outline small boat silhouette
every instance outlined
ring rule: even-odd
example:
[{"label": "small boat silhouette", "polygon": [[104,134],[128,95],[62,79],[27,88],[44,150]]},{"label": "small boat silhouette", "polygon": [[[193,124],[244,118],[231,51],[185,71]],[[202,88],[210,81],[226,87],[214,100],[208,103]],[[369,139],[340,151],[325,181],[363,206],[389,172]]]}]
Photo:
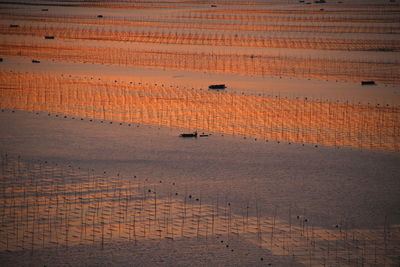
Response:
[{"label": "small boat silhouette", "polygon": [[203,137],[207,137],[212,134],[207,134],[203,132],[198,136]]},{"label": "small boat silhouette", "polygon": [[376,84],[375,81],[371,81],[373,80],[369,81],[361,81],[361,85],[375,85]]},{"label": "small boat silhouette", "polygon": [[196,137],[197,139],[197,131],[196,131],[192,133],[183,133],[178,136],[182,137],[186,137],[184,138],[189,137]]},{"label": "small boat silhouette", "polygon": [[215,85],[211,85],[210,84],[209,89],[225,89],[226,88],[225,84],[213,84]]}]

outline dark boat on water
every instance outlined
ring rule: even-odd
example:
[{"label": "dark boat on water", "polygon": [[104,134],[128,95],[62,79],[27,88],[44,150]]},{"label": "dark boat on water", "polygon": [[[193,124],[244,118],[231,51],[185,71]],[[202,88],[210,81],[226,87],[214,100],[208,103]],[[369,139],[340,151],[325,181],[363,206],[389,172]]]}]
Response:
[{"label": "dark boat on water", "polygon": [[178,136],[186,138],[189,137],[196,137],[197,139],[197,131],[193,132],[195,133],[183,133]]},{"label": "dark boat on water", "polygon": [[32,63],[40,63],[40,61],[38,60],[32,60]]},{"label": "dark boat on water", "polygon": [[361,81],[361,85],[375,85],[376,84],[375,81]]},{"label": "dark boat on water", "polygon": [[209,89],[225,89],[226,88],[225,84],[216,84],[215,85],[211,85],[210,84]]}]

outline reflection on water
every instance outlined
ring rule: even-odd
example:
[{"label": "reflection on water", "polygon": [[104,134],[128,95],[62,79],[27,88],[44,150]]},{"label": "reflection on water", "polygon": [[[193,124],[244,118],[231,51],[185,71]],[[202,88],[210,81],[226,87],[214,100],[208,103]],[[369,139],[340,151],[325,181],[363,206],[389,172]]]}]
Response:
[{"label": "reflection on water", "polygon": [[70,166],[66,167],[55,166],[46,162],[28,162],[2,154],[1,164],[0,197],[1,206],[0,213],[1,224],[0,241],[0,250],[19,251],[27,250],[34,254],[36,249],[55,247],[63,249],[80,244],[102,245],[119,241],[134,242],[139,244],[143,240],[198,238],[204,240],[222,235],[229,245],[230,237],[237,236],[270,251],[275,255],[287,255],[305,264],[332,265],[395,264],[400,251],[400,227],[386,225],[381,229],[344,229],[339,225],[329,230],[312,226],[312,219],[301,216],[289,216],[289,221],[282,220],[277,216],[266,217],[259,213],[258,207],[259,203],[251,207],[244,205],[241,214],[232,212],[232,205],[223,201],[208,203],[206,199],[193,198],[189,194],[167,190],[167,194],[160,193],[169,185],[149,183],[146,179],[134,176],[130,177],[100,175],[91,170],[81,170]]},{"label": "reflection on water", "polygon": [[192,89],[186,89],[160,84],[143,84],[133,81],[107,80],[103,77],[64,76],[33,74],[0,73],[1,89],[0,107],[4,109],[13,109],[59,113],[72,116],[96,119],[164,126],[248,136],[268,140],[275,140],[291,142],[318,144],[330,146],[349,146],[361,148],[398,151],[400,138],[400,111],[398,107],[318,101],[310,101],[306,99],[291,99],[276,97],[250,96]]}]

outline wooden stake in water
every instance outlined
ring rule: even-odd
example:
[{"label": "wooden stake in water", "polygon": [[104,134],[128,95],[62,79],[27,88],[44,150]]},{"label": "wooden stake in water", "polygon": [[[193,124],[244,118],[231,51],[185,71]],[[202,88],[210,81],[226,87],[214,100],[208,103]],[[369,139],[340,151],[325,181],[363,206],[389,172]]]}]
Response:
[{"label": "wooden stake in water", "polygon": [[135,212],[133,215],[133,232],[135,244],[136,246],[136,240],[137,242],[136,235],[136,221]]},{"label": "wooden stake in water", "polygon": [[154,221],[156,224],[157,220],[157,197],[156,184],[154,187]]},{"label": "wooden stake in water", "polygon": [[101,230],[102,234],[101,239],[101,248],[104,249],[104,222],[103,211],[104,211],[102,207],[101,216]]},{"label": "wooden stake in water", "polygon": [[276,219],[277,213],[277,206],[275,206],[274,211],[272,226],[271,235],[271,248],[273,244],[273,238],[275,226]]},{"label": "wooden stake in water", "polygon": [[199,211],[197,217],[198,217],[197,228],[197,240],[199,237],[200,232],[200,228],[201,212],[201,198],[200,200],[199,207]]},{"label": "wooden stake in water", "polygon": [[183,212],[182,221],[181,232],[181,236],[184,237],[184,227],[186,215],[186,211],[187,213],[186,209],[187,195],[186,190],[185,189],[184,203]]},{"label": "wooden stake in water", "polygon": [[260,223],[260,219],[258,205],[258,201],[256,197],[256,201],[255,205],[256,211],[257,233],[257,237],[259,244],[260,247],[261,245],[261,238]]}]

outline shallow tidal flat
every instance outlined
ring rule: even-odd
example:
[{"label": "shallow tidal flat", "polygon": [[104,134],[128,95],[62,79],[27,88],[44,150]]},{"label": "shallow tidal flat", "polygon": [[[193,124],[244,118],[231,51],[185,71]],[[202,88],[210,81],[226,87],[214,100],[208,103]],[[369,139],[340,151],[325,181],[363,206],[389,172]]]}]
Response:
[{"label": "shallow tidal flat", "polygon": [[[45,2],[21,1],[0,3],[0,263],[6,266],[74,265],[169,266],[396,266],[400,263],[399,169],[400,123],[400,42],[399,3],[388,1],[329,1],[325,3],[268,1],[168,2],[163,1]],[[220,90],[208,89],[210,84],[225,84],[227,88]],[[179,134],[196,132],[197,138],[180,138]]]}]

